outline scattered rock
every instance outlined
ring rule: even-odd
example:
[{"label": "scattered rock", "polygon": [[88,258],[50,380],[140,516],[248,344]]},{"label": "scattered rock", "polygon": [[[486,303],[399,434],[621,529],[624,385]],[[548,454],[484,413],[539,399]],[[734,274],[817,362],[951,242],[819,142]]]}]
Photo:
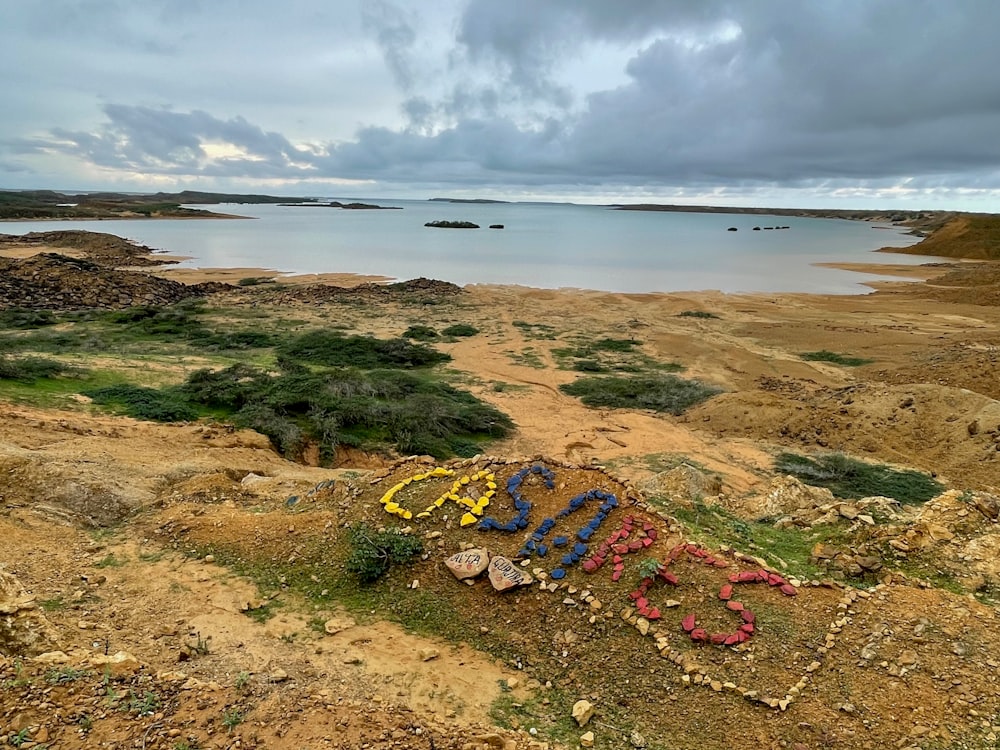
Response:
[{"label": "scattered rock", "polygon": [[582,747],[593,747],[595,740],[595,734],[591,731],[589,731],[580,736],[580,743]]},{"label": "scattered rock", "polygon": [[578,726],[582,727],[586,725],[594,715],[595,709],[594,705],[589,701],[585,699],[581,699],[574,704],[572,708],[572,718],[577,722]]},{"label": "scattered rock", "polygon": [[99,654],[93,656],[88,660],[88,664],[100,673],[110,675],[113,679],[133,675],[143,667],[136,657],[126,651],[120,651],[112,655]]},{"label": "scattered rock", "polygon": [[439,657],[440,653],[437,648],[429,647],[418,650],[418,657],[424,662],[430,661]]},{"label": "scattered rock", "polygon": [[42,612],[38,609],[33,596],[28,594],[16,577],[0,569],[0,655],[15,656],[30,656],[54,650],[57,640],[57,634]]}]

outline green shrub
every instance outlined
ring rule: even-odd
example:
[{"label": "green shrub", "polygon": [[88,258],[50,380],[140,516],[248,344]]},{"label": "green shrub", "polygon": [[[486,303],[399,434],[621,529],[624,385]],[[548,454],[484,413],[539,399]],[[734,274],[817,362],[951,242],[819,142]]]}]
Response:
[{"label": "green shrub", "polygon": [[192,344],[198,347],[217,351],[226,350],[242,350],[275,347],[280,341],[278,336],[263,331],[249,330],[227,332],[217,332],[191,339]]},{"label": "green shrub", "polygon": [[192,421],[198,418],[198,414],[182,395],[169,390],[162,390],[125,384],[120,384],[83,392],[97,404],[119,408],[128,415],[136,419],[165,422],[184,421]]},{"label": "green shrub", "polygon": [[656,375],[641,375],[629,377],[581,377],[572,383],[561,385],[560,390],[569,395],[578,396],[584,404],[594,407],[649,409],[678,415],[688,408],[722,392],[719,388],[696,381],[683,379],[671,374]]},{"label": "green shrub", "polygon": [[702,319],[717,319],[721,316],[707,311],[697,310],[686,310],[679,313],[678,316],[683,317],[690,317]]},{"label": "green shrub", "polygon": [[262,284],[272,284],[276,283],[276,279],[269,277],[258,276],[256,277],[246,277],[242,278],[237,282],[239,286],[244,287],[261,285]]},{"label": "green shrub", "polygon": [[34,310],[18,308],[11,308],[0,312],[0,328],[17,329],[33,329],[57,324],[58,320],[51,310]]},{"label": "green shrub", "polygon": [[629,339],[601,338],[589,344],[589,348],[593,351],[626,352],[631,352],[637,346],[641,345],[641,342]]},{"label": "green shrub", "polygon": [[450,325],[441,331],[442,335],[453,337],[470,337],[479,333],[480,330],[471,325],[463,323]]},{"label": "green shrub", "polygon": [[402,335],[403,338],[420,340],[430,340],[438,338],[438,333],[431,327],[423,325],[410,325]]},{"label": "green shrub", "polygon": [[782,453],[775,459],[775,471],[793,475],[805,483],[830,489],[835,496],[842,498],[858,498],[870,496],[886,496],[905,504],[917,504],[925,502],[941,493],[945,487],[926,474],[912,470],[897,470],[883,464],[872,464],[838,453],[827,454],[813,458],[791,453]]},{"label": "green shrub", "polygon": [[874,360],[848,356],[825,350],[800,353],[800,357],[804,360],[809,361],[820,361],[853,367],[871,364]]},{"label": "green shrub", "polygon": [[362,523],[356,523],[348,529],[348,538],[351,550],[346,565],[347,570],[356,575],[362,583],[370,583],[376,581],[386,573],[392,565],[405,563],[423,551],[421,539],[391,531],[377,531]]},{"label": "green shrub", "polygon": [[41,379],[49,379],[75,371],[75,368],[53,360],[37,357],[12,357],[5,355],[0,355],[0,380],[10,380],[28,383]]},{"label": "green shrub", "polygon": [[450,360],[450,356],[422,344],[413,344],[401,338],[382,340],[369,336],[354,335],[346,336],[338,331],[314,330],[303,334],[279,346],[278,353],[315,364],[336,367],[356,367],[364,369],[373,369],[383,367],[403,368],[426,367]]}]

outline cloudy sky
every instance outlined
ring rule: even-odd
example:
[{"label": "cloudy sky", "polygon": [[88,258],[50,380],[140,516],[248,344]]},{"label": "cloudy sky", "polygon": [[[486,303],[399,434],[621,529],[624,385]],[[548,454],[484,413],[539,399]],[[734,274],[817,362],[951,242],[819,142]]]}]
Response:
[{"label": "cloudy sky", "polygon": [[437,195],[791,206],[954,208],[1000,212],[1000,1],[986,0],[283,0],[0,0],[0,187],[82,189],[215,189],[317,195],[426,198]]}]

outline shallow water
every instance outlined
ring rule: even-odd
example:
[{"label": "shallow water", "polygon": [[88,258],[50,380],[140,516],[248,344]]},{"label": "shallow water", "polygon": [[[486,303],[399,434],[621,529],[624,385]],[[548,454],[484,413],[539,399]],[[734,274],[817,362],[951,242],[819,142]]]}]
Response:
[{"label": "shallow water", "polygon": [[[424,201],[361,199],[365,202],[403,208],[389,211],[258,205],[223,205],[202,208],[252,217],[256,220],[121,220],[49,222],[11,222],[0,224],[0,232],[9,233],[75,228],[110,232],[171,253],[191,256],[185,267],[258,267],[297,273],[339,272],[382,275],[402,279],[426,276],[458,283],[516,284],[547,288],[572,287],[623,292],[687,291],[713,289],[729,292],[797,292],[855,294],[870,291],[862,282],[884,277],[816,267],[820,262],[920,263],[932,260],[922,256],[871,254],[877,247],[905,247],[919,240],[894,229],[875,229],[865,222],[758,215],[617,211],[603,207],[565,204],[458,204]],[[435,220],[469,220],[484,227],[478,230],[425,228],[423,223]],[[784,230],[751,230],[755,226],[790,226]],[[487,230],[488,224],[505,224],[504,230]]]}]

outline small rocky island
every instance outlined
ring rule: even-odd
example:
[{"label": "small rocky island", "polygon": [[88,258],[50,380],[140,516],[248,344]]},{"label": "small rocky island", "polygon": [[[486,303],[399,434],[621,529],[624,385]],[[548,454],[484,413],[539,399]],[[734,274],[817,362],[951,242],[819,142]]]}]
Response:
[{"label": "small rocky island", "polygon": [[311,201],[306,202],[286,203],[279,204],[280,206],[289,207],[324,207],[337,208],[351,210],[402,210],[401,206],[384,206],[359,202],[343,203],[336,201],[325,202]]},{"label": "small rocky island", "polygon": [[474,229],[480,229],[479,225],[472,222],[464,221],[457,221],[441,220],[439,221],[433,221],[425,223],[424,227],[441,228]]}]

